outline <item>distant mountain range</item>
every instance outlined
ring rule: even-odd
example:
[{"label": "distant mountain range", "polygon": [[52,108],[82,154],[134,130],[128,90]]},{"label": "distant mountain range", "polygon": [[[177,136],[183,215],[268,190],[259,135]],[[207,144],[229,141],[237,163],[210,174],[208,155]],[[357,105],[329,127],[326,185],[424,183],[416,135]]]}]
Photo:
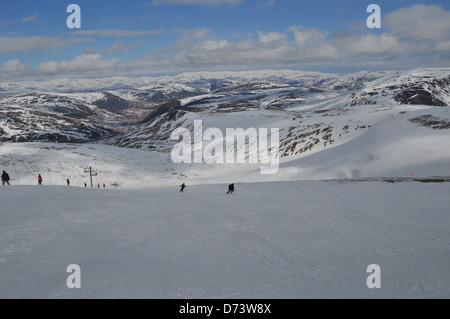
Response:
[{"label": "distant mountain range", "polygon": [[[166,150],[174,143],[170,141],[170,134],[174,129],[183,125],[192,125],[193,119],[203,119],[206,125],[219,127],[282,126],[282,155],[287,156],[313,151],[318,144],[329,146],[353,131],[368,130],[371,121],[348,116],[349,112],[355,112],[355,108],[366,110],[365,106],[393,107],[403,105],[417,105],[443,107],[450,105],[450,69],[423,69],[403,72],[364,72],[342,75],[294,71],[210,72],[189,73],[155,78],[61,79],[44,82],[0,82],[0,142],[28,142],[33,141],[56,142],[94,142],[136,148]],[[340,119],[341,127],[336,128],[336,119]]]}]

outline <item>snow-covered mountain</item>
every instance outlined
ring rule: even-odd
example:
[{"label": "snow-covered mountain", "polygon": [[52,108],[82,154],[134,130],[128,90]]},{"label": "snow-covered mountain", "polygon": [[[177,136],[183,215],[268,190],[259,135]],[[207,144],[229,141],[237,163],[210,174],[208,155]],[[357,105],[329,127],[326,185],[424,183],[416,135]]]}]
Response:
[{"label": "snow-covered mountain", "polygon": [[40,93],[23,93],[5,97],[0,100],[0,131],[2,141],[13,141],[18,142],[33,141],[75,142],[91,140],[115,132],[100,122],[115,121],[119,119],[118,111],[113,107],[102,107],[101,102],[108,101],[109,96],[101,93],[89,94],[76,94]]},{"label": "snow-covered mountain", "polygon": [[439,106],[448,106],[450,103],[450,73],[448,69],[438,70],[440,69],[424,69],[419,71],[399,72],[392,76],[374,81],[368,86],[362,90],[352,94],[350,105],[354,106],[368,104],[381,104],[390,105],[409,104]]},{"label": "snow-covered mountain", "polygon": [[[340,77],[298,78],[294,85],[292,77],[283,81],[277,79],[255,80],[230,84],[207,93],[168,102],[160,105],[144,119],[142,124],[134,129],[117,135],[104,141],[105,143],[118,146],[151,150],[169,151],[176,142],[171,140],[171,132],[180,127],[186,127],[192,131],[194,120],[202,120],[205,129],[210,127],[219,128],[224,132],[229,128],[280,128],[280,152],[282,159],[294,156],[303,157],[328,148],[345,144],[366,133],[376,124],[395,117],[400,122],[425,124],[419,119],[431,112],[433,120],[443,123],[440,127],[445,128],[447,108],[435,110],[435,106],[443,106],[443,101],[450,101],[450,85],[446,79],[450,76],[450,70],[428,70],[390,74],[362,74]],[[403,100],[398,97],[411,93],[412,87],[416,89],[417,97]],[[379,95],[380,84],[392,89]],[[396,130],[387,133],[393,135],[387,139],[397,139]],[[425,94],[417,92],[427,92],[428,100],[421,99]]]},{"label": "snow-covered mountain", "polygon": [[84,142],[119,133],[135,123],[140,121],[159,103],[164,102],[179,96],[183,97],[190,94],[171,92],[164,94],[159,90],[149,91],[138,91],[133,93],[120,91],[66,92],[29,92],[14,94],[7,94],[0,97],[0,141],[11,141],[15,142],[34,141],[61,142]]},{"label": "snow-covered mountain", "polygon": [[287,82],[291,84],[302,85],[311,85],[318,82],[321,86],[326,85],[330,87],[340,85],[363,85],[364,81],[382,77],[392,73],[393,72],[361,72],[354,74],[342,75],[313,72],[308,72],[289,70],[260,70],[258,71],[226,72],[188,72],[171,76],[149,77],[116,77],[92,79],[57,79],[46,81],[38,81],[4,82],[0,83],[1,92],[6,93],[40,92],[44,91],[49,92],[87,92],[107,90],[123,90],[132,89],[149,90],[157,88],[171,87],[169,89],[186,90],[190,91],[194,89],[214,91],[216,89],[229,84],[242,83],[265,80]]},{"label": "snow-covered mountain", "polygon": [[[225,132],[227,128],[277,128],[280,132],[280,157],[285,160],[297,159],[352,142],[362,135],[374,133],[374,125],[385,122],[393,117],[399,121],[398,125],[409,123],[408,129],[426,126],[441,130],[445,136],[448,121],[447,108],[435,109],[450,104],[450,69],[424,69],[401,72],[361,72],[356,74],[338,75],[292,71],[218,72],[189,73],[155,78],[114,78],[94,80],[65,80],[45,82],[0,83],[5,90],[0,97],[0,141],[92,142],[130,148],[169,152],[177,142],[170,138],[175,129],[182,127],[192,130],[194,121],[201,120],[204,128],[218,128]],[[396,140],[401,132],[393,131],[386,136],[390,140]]]}]

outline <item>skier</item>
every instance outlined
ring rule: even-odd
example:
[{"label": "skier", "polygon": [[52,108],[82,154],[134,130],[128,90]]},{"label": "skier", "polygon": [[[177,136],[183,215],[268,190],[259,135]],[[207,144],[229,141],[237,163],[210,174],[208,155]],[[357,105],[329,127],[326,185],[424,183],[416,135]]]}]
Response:
[{"label": "skier", "polygon": [[10,179],[9,174],[5,171],[3,169],[2,178],[2,185],[6,185],[4,184],[10,185],[10,182],[9,184]]},{"label": "skier", "polygon": [[68,177],[67,179],[67,185],[69,186],[70,185],[70,181]]},{"label": "skier", "polygon": [[181,186],[180,184],[181,190],[180,188],[180,193],[183,193],[185,188],[186,188],[186,186],[184,182]]},{"label": "skier", "polygon": [[233,183],[228,186],[228,190],[227,194],[232,194],[234,191],[234,183]]},{"label": "skier", "polygon": [[42,183],[43,179],[41,175],[39,173],[38,180],[38,185],[42,185]]}]

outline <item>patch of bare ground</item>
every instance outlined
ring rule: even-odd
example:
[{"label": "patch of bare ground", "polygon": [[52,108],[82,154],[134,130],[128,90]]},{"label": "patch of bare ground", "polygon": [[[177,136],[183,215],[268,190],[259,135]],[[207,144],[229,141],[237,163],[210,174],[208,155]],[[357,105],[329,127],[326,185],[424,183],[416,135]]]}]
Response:
[{"label": "patch of bare ground", "polygon": [[424,115],[422,116],[410,119],[409,121],[420,125],[421,126],[429,127],[433,129],[450,129],[450,122],[445,119],[441,119],[437,117],[430,115]]}]

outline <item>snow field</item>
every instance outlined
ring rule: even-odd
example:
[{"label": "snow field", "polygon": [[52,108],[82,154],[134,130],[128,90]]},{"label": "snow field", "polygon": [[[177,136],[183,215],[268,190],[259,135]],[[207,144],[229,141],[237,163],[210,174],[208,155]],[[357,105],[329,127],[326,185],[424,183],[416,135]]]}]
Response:
[{"label": "snow field", "polygon": [[[450,298],[450,217],[448,212],[450,183],[412,183],[296,181],[285,182],[236,184],[236,194],[226,196],[227,184],[189,185],[182,195],[177,185],[134,189],[96,189],[61,186],[13,186],[0,188],[0,236],[2,244],[0,251],[0,298],[251,298]],[[382,285],[380,289],[369,289],[365,283],[369,275],[366,270],[371,263],[380,265]],[[69,264],[78,264],[81,270],[81,289],[69,289],[65,283],[70,274],[65,271]]]}]

